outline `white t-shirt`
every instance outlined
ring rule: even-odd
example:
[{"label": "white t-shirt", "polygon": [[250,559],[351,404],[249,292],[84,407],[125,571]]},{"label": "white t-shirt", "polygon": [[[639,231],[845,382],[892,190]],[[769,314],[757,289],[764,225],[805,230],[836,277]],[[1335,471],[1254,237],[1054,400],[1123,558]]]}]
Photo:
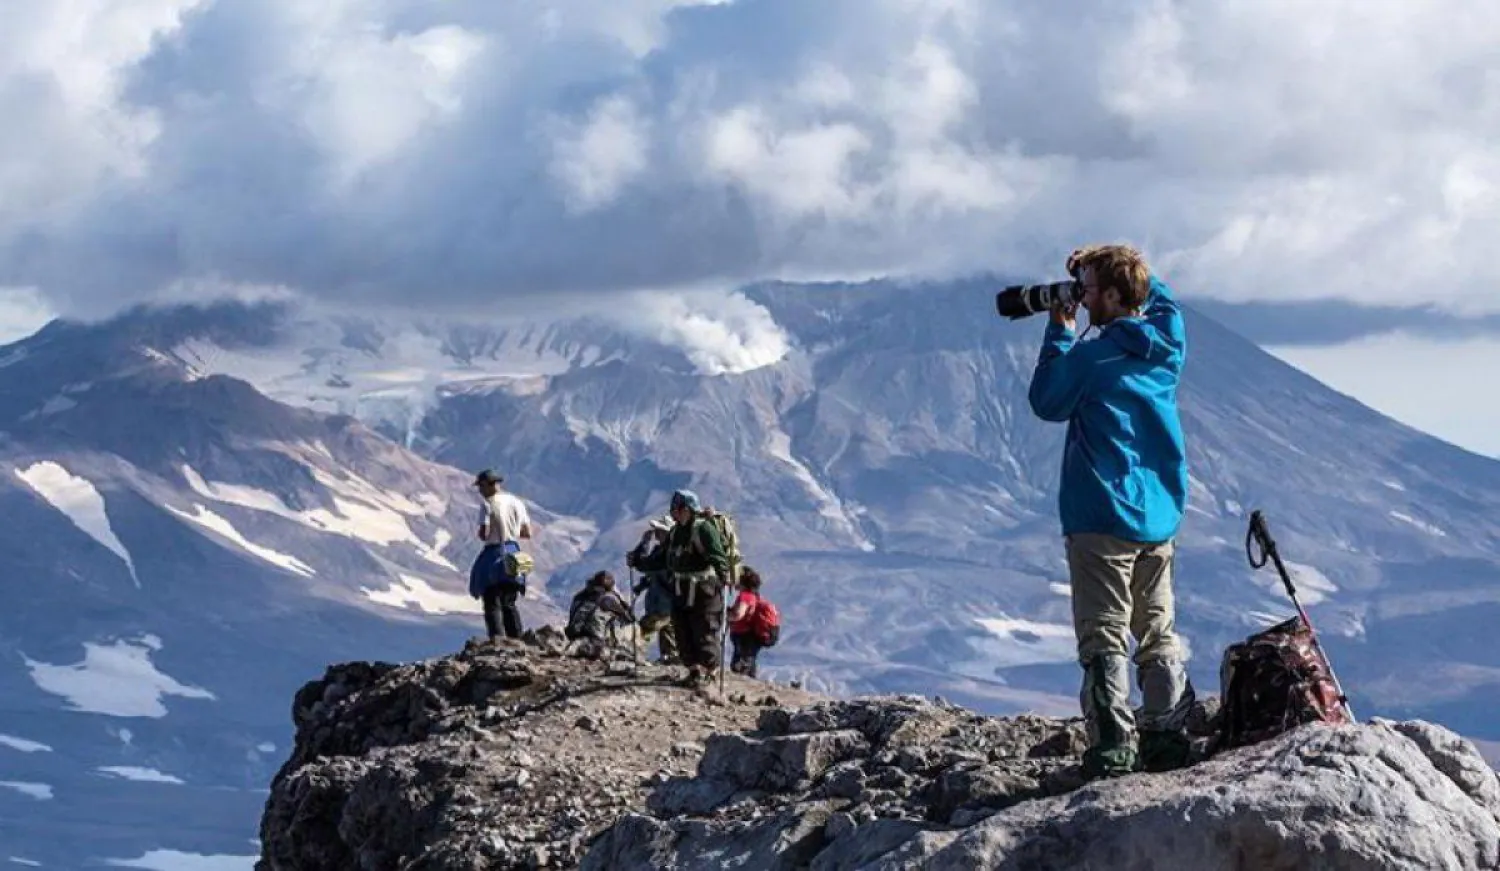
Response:
[{"label": "white t-shirt", "polygon": [[498,491],[480,506],[480,524],[487,524],[487,535],[483,542],[487,544],[500,544],[508,540],[519,541],[522,527],[529,524],[529,515],[523,501],[513,494],[505,491]]}]

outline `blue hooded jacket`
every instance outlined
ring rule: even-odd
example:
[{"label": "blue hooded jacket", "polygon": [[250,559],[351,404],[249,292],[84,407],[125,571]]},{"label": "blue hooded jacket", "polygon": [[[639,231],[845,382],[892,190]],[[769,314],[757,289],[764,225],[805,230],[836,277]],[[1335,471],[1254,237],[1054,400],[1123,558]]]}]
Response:
[{"label": "blue hooded jacket", "polygon": [[1186,452],[1175,398],[1186,355],[1186,339],[1181,309],[1166,284],[1152,275],[1151,292],[1141,316],[1122,318],[1105,326],[1096,340],[1078,344],[1073,331],[1049,320],[1029,391],[1030,407],[1043,420],[1068,423],[1062,468],[1059,507],[1063,534],[1101,533],[1141,543],[1163,542],[1176,536],[1185,508],[1188,485]]}]

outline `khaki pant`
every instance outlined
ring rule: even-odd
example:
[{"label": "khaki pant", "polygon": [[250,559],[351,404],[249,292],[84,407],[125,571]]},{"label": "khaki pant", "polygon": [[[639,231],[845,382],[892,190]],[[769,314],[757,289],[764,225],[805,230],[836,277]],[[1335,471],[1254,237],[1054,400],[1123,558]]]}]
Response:
[{"label": "khaki pant", "polygon": [[1173,543],[1143,544],[1101,534],[1073,534],[1066,539],[1074,623],[1079,661],[1085,671],[1081,700],[1091,745],[1130,743],[1136,726],[1129,702],[1128,664],[1130,635],[1137,641],[1133,656],[1143,697],[1143,727],[1151,729],[1178,729],[1193,699],[1182,665],[1182,648],[1175,627],[1175,611],[1172,587],[1174,550]]},{"label": "khaki pant", "polygon": [[1181,659],[1181,647],[1176,633],[1172,575],[1174,548],[1173,543],[1141,544],[1101,534],[1075,534],[1068,537],[1067,556],[1070,569],[1073,613],[1080,662],[1086,664],[1099,654],[1129,655],[1127,632],[1138,641],[1134,659],[1137,665],[1152,661]]},{"label": "khaki pant", "polygon": [[663,659],[674,660],[679,657],[675,626],[671,613],[663,614],[647,614],[642,617],[639,624],[645,644],[649,646],[653,632],[657,635],[659,656]]}]

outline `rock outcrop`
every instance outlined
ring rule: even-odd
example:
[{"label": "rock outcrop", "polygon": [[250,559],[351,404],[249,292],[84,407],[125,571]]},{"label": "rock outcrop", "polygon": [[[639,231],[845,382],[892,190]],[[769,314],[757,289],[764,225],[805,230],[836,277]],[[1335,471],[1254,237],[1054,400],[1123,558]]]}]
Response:
[{"label": "rock outcrop", "polygon": [[730,675],[724,693],[686,690],[672,683],[679,670],[615,660],[607,662],[564,656],[561,634],[548,627],[527,634],[525,642],[471,643],[459,654],[411,664],[351,663],[337,665],[299,691],[291,708],[296,734],[292,754],[273,780],[261,825],[262,856],[257,871],[529,868],[574,866],[592,838],[629,809],[643,809],[653,787],[692,770],[711,735],[753,728],[768,706],[811,702],[812,695]]},{"label": "rock outcrop", "polygon": [[[991,718],[940,702],[909,696],[847,700],[818,699],[797,690],[731,677],[725,696],[676,687],[671,669],[563,657],[557,637],[544,631],[524,644],[472,645],[453,657],[406,665],[356,663],[337,666],[299,692],[293,711],[297,747],[273,783],[262,825],[262,871],[324,868],[447,871],[502,868],[667,869],[1106,869],[1500,869],[1500,783],[1470,743],[1431,723],[1378,721],[1351,727],[1306,726],[1261,744],[1219,754],[1180,771],[1084,783],[1077,767],[1084,743],[1080,721],[1030,716]],[[1198,711],[1197,732],[1207,734],[1212,707]]]},{"label": "rock outcrop", "polygon": [[1306,726],[1262,744],[1221,754],[1181,771],[1082,783],[1073,762],[1082,742],[1074,724],[1032,717],[997,719],[904,699],[819,703],[795,712],[768,710],[752,736],[719,736],[710,742],[695,777],[671,779],[649,798],[649,813],[630,812],[598,840],[583,862],[584,869],[734,868],[893,871],[897,869],[1255,869],[1484,869],[1500,867],[1500,783],[1470,743],[1431,723],[1381,721],[1349,727]]}]

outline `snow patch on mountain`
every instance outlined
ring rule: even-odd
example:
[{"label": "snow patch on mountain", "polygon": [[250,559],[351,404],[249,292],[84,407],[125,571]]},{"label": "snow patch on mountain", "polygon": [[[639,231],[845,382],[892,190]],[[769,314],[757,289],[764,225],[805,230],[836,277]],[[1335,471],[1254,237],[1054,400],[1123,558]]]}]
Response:
[{"label": "snow patch on mountain", "polygon": [[1392,510],[1387,513],[1393,518],[1412,526],[1422,531],[1437,537],[1447,537],[1447,533],[1440,528],[1424,521],[1420,520],[1400,511]]},{"label": "snow patch on mountain", "polygon": [[1257,630],[1268,628],[1288,619],[1287,615],[1266,611],[1252,610],[1244,613],[1241,619],[1248,625]]},{"label": "snow patch on mountain", "polygon": [[1216,506],[1219,502],[1209,487],[1199,478],[1195,475],[1189,474],[1188,500],[1186,506],[1186,511],[1211,518],[1216,517],[1216,513],[1203,506]]},{"label": "snow patch on mountain", "polygon": [[192,514],[167,506],[172,513],[219,535],[251,554],[269,563],[309,578],[315,574],[315,570],[297,558],[256,544],[247,539],[225,518],[199,504],[192,505],[196,513]]},{"label": "snow patch on mountain", "polygon": [[175,784],[185,784],[185,781],[175,776],[167,774],[151,768],[135,766],[103,766],[95,770],[110,776],[130,781]]},{"label": "snow patch on mountain", "polygon": [[409,498],[398,492],[380,488],[356,474],[344,470],[341,478],[315,466],[309,468],[317,481],[332,491],[357,501],[364,502],[408,516],[441,516],[447,504],[435,494],[423,493],[416,499]]},{"label": "snow patch on mountain", "polygon": [[960,672],[976,677],[993,679],[998,669],[1027,665],[1071,662],[1076,659],[1076,644],[1073,628],[1068,625],[1013,618],[1003,614],[997,618],[979,618],[974,621],[989,633],[972,644],[981,655],[981,659],[967,664]]},{"label": "snow patch on mountain", "polygon": [[30,421],[38,418],[60,413],[71,409],[77,406],[77,401],[68,396],[60,394],[50,398],[39,407],[27,413],[21,417],[21,421]]},{"label": "snow patch on mountain", "polygon": [[208,481],[189,465],[182,465],[181,471],[190,488],[199,495],[222,503],[273,514],[316,530],[380,545],[409,544],[427,561],[453,569],[453,565],[432,546],[420,539],[408,525],[407,516],[428,516],[446,504],[433,494],[423,494],[423,499],[417,501],[400,494],[383,491],[356,475],[336,476],[315,467],[309,467],[314,479],[330,490],[336,511],[326,509],[294,510],[278,495],[252,486]]},{"label": "snow patch on mountain", "polygon": [[818,514],[834,522],[853,538],[857,540],[859,548],[867,552],[875,550],[875,546],[860,531],[858,526],[852,521],[841,500],[818,481],[810,469],[792,454],[790,436],[778,427],[767,434],[766,449],[770,456],[790,466],[793,475],[818,504]]},{"label": "snow patch on mountain", "polygon": [[4,746],[23,753],[52,752],[53,748],[48,745],[34,741],[4,734],[0,734],[0,746]]},{"label": "snow patch on mountain", "polygon": [[39,800],[49,800],[53,798],[53,791],[51,785],[40,783],[16,781],[0,781],[0,787],[4,787]]},{"label": "snow patch on mountain", "polygon": [[[1338,591],[1338,586],[1321,571],[1313,566],[1289,561],[1283,561],[1298,592],[1298,596],[1305,607],[1311,607],[1327,600],[1329,595]],[[1284,585],[1279,576],[1263,576],[1262,583],[1268,591],[1279,597],[1285,597]]]},{"label": "snow patch on mountain", "polygon": [[[1338,585],[1321,571],[1308,565],[1286,559],[1287,574],[1292,575],[1292,585],[1298,587],[1298,597],[1306,607],[1312,607],[1329,600],[1329,594],[1338,593]],[[1262,589],[1281,601],[1287,601],[1287,588],[1281,580],[1280,574],[1257,574],[1256,581]],[[1282,616],[1271,622],[1280,622],[1287,618]],[[1262,612],[1269,619],[1273,618],[1268,612]]]},{"label": "snow patch on mountain", "polygon": [[6,368],[23,361],[29,356],[29,352],[27,348],[19,347],[0,357],[0,369]]},{"label": "snow patch on mountain", "polygon": [[165,695],[216,701],[214,694],[203,688],[183,684],[158,670],[151,660],[151,653],[162,650],[162,642],[158,637],[148,634],[135,641],[117,640],[108,644],[84,642],[85,654],[82,662],[62,665],[36,661],[22,654],[33,681],[43,691],[65,698],[74,710],[124,717],[163,717],[168,713],[162,701]]},{"label": "snow patch on mountain", "polygon": [[418,548],[419,556],[428,561],[456,572],[459,571],[458,567],[444,556],[442,552],[452,541],[452,534],[447,529],[440,529],[435,532],[434,541],[428,549]]},{"label": "snow patch on mountain", "polygon": [[205,338],[192,338],[172,347],[171,355],[194,373],[228,375],[248,382],[269,397],[285,403],[331,413],[346,414],[368,422],[389,423],[410,433],[435,403],[439,389],[500,378],[559,374],[577,366],[604,361],[600,349],[546,342],[545,331],[527,330],[509,334],[497,331],[496,337],[477,348],[459,348],[450,336],[452,325],[385,322],[375,319],[328,318],[314,311],[307,317],[285,325],[277,341],[262,346],[228,348]]},{"label": "snow patch on mountain", "polygon": [[87,479],[74,475],[56,461],[43,461],[15,471],[16,475],[56,509],[64,514],[79,529],[113,552],[124,561],[137,588],[141,585],[130,553],[115,534],[108,518],[103,497],[95,486]]},{"label": "snow patch on mountain", "polygon": [[394,608],[405,609],[409,604],[426,614],[469,614],[480,613],[482,609],[478,602],[466,594],[456,594],[435,589],[423,579],[402,573],[399,583],[394,583],[382,590],[361,586],[361,591],[371,600]]},{"label": "snow patch on mountain", "polygon": [[135,859],[108,859],[106,864],[113,867],[144,869],[151,871],[252,871],[259,856],[216,855],[191,853],[162,849],[150,850]]},{"label": "snow patch on mountain", "polygon": [[631,436],[629,427],[599,425],[596,421],[582,419],[569,415],[564,417],[564,422],[576,446],[585,446],[590,438],[597,439],[609,447],[614,456],[617,469],[623,471],[628,468],[631,462],[630,440]]}]

